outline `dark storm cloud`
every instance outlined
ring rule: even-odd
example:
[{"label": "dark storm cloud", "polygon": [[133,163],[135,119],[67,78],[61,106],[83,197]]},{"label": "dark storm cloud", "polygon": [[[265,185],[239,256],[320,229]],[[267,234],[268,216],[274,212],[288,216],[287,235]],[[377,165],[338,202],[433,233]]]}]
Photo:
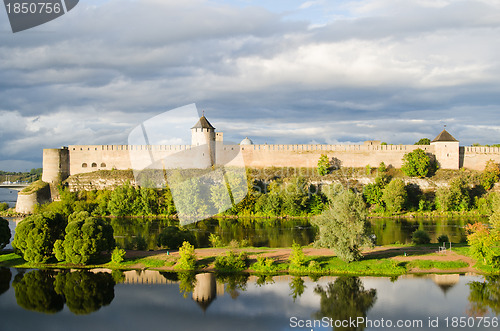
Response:
[{"label": "dark storm cloud", "polygon": [[[328,23],[319,25],[315,22],[286,18],[286,11],[272,11],[262,7],[242,7],[237,4],[202,1],[115,1],[94,5],[82,3],[68,14],[43,26],[16,34],[10,33],[5,13],[0,13],[0,109],[3,121],[10,124],[0,128],[2,161],[17,160],[39,163],[42,148],[74,144],[103,144],[124,143],[131,128],[156,114],[194,102],[203,109],[217,128],[226,131],[225,137],[237,142],[247,135],[261,143],[360,142],[366,139],[379,139],[394,143],[412,143],[424,135],[433,138],[446,124],[463,144],[499,142],[499,83],[500,24],[499,5],[493,1],[417,1],[373,0],[342,2],[337,12],[330,7]],[[313,5],[303,4],[300,8],[307,9]]]}]

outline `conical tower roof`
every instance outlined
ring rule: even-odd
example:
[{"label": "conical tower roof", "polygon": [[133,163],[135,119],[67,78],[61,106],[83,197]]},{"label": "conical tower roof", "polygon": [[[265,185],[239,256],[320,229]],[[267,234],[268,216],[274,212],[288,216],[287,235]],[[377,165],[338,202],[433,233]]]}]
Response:
[{"label": "conical tower roof", "polygon": [[205,116],[202,116],[199,120],[191,129],[198,128],[207,129],[211,129],[215,130],[215,126],[214,128],[206,118]]},{"label": "conical tower roof", "polygon": [[459,142],[453,136],[444,129],[432,142]]}]

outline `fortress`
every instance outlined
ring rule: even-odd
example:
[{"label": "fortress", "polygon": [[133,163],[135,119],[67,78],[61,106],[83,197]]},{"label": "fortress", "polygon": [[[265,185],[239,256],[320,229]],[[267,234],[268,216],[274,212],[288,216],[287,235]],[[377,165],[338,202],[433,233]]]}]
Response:
[{"label": "fortress", "polygon": [[383,145],[378,141],[367,141],[362,145],[330,145],[318,144],[270,145],[266,144],[256,145],[248,138],[243,139],[240,144],[224,144],[222,132],[217,131],[203,115],[191,129],[191,145],[72,145],[58,149],[43,149],[43,171],[42,180],[47,183],[57,183],[72,175],[102,170],[124,170],[128,169],[139,170],[150,168],[162,169],[191,168],[202,169],[222,165],[228,166],[260,168],[271,167],[303,167],[316,168],[320,155],[325,154],[340,167],[353,167],[378,166],[381,162],[400,169],[404,154],[420,148],[436,160],[442,169],[455,169],[466,168],[476,170],[483,170],[487,161],[491,159],[500,163],[500,147],[461,147],[458,140],[444,129],[429,145]]}]

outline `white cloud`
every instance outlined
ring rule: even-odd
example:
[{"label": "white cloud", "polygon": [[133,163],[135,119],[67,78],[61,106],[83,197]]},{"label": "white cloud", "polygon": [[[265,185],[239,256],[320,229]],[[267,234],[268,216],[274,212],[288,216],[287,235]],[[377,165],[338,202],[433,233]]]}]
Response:
[{"label": "white cloud", "polygon": [[[25,157],[22,148],[38,154],[42,147],[53,147],[73,143],[119,143],[125,139],[127,130],[150,117],[167,110],[195,102],[202,108],[207,110],[216,127],[242,128],[227,134],[236,142],[246,135],[253,136],[264,142],[355,141],[376,138],[398,142],[417,141],[422,133],[435,134],[443,122],[455,119],[456,127],[455,135],[469,142],[495,143],[492,133],[499,127],[500,53],[500,5],[498,1],[408,0],[345,1],[333,6],[321,1],[306,1],[299,5],[305,11],[324,12],[325,17],[302,21],[286,18],[282,6],[276,13],[261,6],[241,7],[226,3],[192,0],[183,2],[143,0],[139,1],[111,1],[96,5],[82,3],[69,14],[46,25],[14,35],[7,33],[0,34],[0,105],[2,120],[9,125],[0,127],[1,151],[10,157]],[[465,126],[490,125],[493,131],[472,129]],[[404,128],[387,124],[389,120],[404,124]],[[289,11],[296,11],[299,4],[294,2]],[[362,133],[355,129],[365,125]]]}]

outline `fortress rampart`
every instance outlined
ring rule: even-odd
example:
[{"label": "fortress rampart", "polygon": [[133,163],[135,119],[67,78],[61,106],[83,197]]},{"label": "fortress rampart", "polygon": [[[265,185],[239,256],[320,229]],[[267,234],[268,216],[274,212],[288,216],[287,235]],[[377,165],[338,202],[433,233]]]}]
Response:
[{"label": "fortress rampart", "polygon": [[306,167],[315,168],[321,155],[326,154],[334,166],[353,167],[378,166],[381,162],[396,168],[402,167],[404,155],[417,149],[422,149],[444,169],[456,169],[465,168],[482,171],[488,159],[500,163],[500,148],[488,147],[460,147],[458,141],[444,129],[429,145],[383,145],[378,141],[368,141],[361,145],[296,144],[289,145],[273,144],[255,145],[247,137],[238,145],[224,145],[222,132],[216,132],[214,128],[203,115],[197,124],[191,128],[192,145],[72,145],[58,149],[44,149],[43,181],[50,183],[59,182],[72,175],[103,170],[140,170],[149,168],[158,169],[186,169],[190,168],[203,169],[216,165],[241,166],[257,168],[274,167]]}]

